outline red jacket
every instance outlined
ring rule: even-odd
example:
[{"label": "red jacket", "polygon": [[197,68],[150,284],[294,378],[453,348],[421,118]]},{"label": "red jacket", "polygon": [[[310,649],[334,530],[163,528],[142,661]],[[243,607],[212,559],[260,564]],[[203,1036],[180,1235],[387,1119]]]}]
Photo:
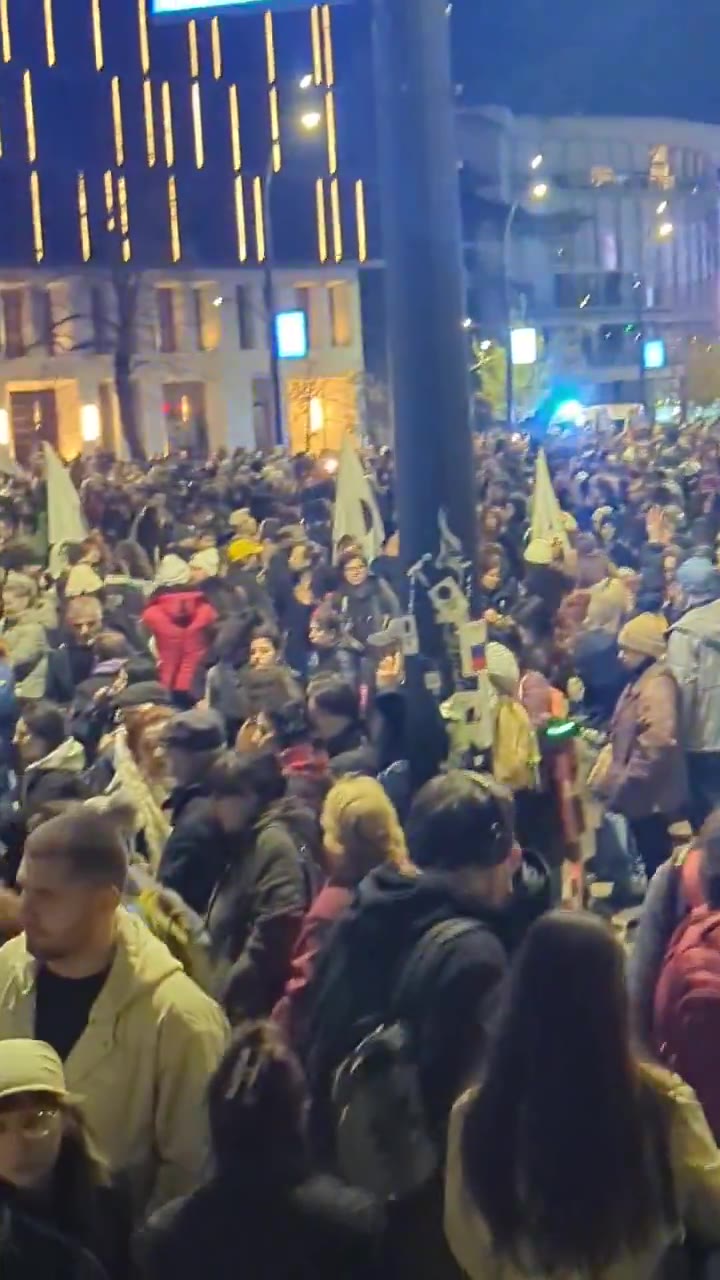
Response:
[{"label": "red jacket", "polygon": [[218,615],[200,590],[189,588],[178,591],[172,589],[156,594],[144,610],[142,620],[151,633],[157,645],[159,678],[165,687],[175,692],[189,693],[198,669],[206,656],[210,644],[209,629],[218,619]]}]

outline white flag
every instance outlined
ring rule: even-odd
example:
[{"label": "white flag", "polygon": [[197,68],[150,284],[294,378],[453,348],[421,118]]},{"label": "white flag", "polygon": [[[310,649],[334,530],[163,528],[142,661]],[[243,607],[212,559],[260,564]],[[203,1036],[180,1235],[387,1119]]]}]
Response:
[{"label": "white flag", "polygon": [[540,450],[537,457],[534,486],[531,502],[531,540],[540,539],[550,542],[559,538],[564,551],[568,551],[570,546],[563,520],[561,509],[554,491],[544,450]]},{"label": "white flag", "polygon": [[83,514],[79,495],[68,472],[63,466],[51,445],[44,441],[45,468],[47,495],[48,527],[48,540],[51,547],[68,542],[80,542],[87,536],[88,530]]},{"label": "white flag", "polygon": [[347,535],[355,538],[369,563],[380,553],[385,536],[384,527],[368,480],[363,471],[362,464],[347,433],[341,448],[336,489],[333,534],[333,545],[336,551],[339,539]]}]

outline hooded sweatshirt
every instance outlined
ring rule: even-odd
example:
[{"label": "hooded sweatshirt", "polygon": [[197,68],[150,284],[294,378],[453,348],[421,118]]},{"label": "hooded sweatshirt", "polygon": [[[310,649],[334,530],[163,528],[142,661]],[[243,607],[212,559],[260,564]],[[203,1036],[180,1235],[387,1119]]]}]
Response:
[{"label": "hooded sweatshirt", "polygon": [[[68,1092],[79,1102],[92,1139],[113,1173],[126,1175],[137,1211],[160,1204],[189,1191],[201,1180],[208,1144],[205,1105],[206,1084],[225,1048],[227,1027],[219,1007],[183,973],[181,965],[138,919],[121,908],[117,914],[116,948],[110,972],[92,1008],[88,1024],[64,1063]],[[0,1040],[34,1037],[35,990],[38,962],[29,954],[24,933],[0,948]]]}]

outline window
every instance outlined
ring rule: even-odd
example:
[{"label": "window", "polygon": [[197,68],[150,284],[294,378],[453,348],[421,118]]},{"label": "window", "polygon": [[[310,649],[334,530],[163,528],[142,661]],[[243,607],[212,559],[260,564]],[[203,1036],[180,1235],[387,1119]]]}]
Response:
[{"label": "window", "polygon": [[32,304],[34,339],[36,345],[43,348],[48,354],[53,355],[56,351],[56,339],[53,314],[52,297],[48,288],[34,288],[32,292]]},{"label": "window", "polygon": [[650,157],[649,170],[650,182],[665,189],[671,189],[675,184],[675,179],[671,172],[669,160],[669,150],[666,143],[650,148]]},{"label": "window", "polygon": [[615,183],[616,177],[614,170],[610,166],[602,165],[595,165],[591,167],[591,184],[597,187]]},{"label": "window", "polygon": [[255,318],[252,289],[247,285],[238,285],[236,291],[239,343],[241,350],[253,350],[256,344],[255,331]]},{"label": "window", "polygon": [[107,309],[107,301],[104,288],[99,284],[91,287],[90,296],[90,305],[94,347],[97,354],[103,354],[108,353],[110,346],[110,340]]},{"label": "window", "polygon": [[178,351],[178,339],[174,288],[167,286],[158,286],[156,290],[156,300],[158,323],[158,346],[160,351],[164,353],[173,353]]},{"label": "window", "polygon": [[302,285],[295,288],[296,309],[305,312],[307,340],[309,349],[313,345],[311,336],[312,332],[312,286],[306,285]]},{"label": "window", "polygon": [[203,286],[193,288],[193,311],[195,334],[196,349],[202,352],[210,350],[213,345],[211,331],[211,318],[210,314],[211,302],[209,298],[207,289]]},{"label": "window", "polygon": [[339,282],[328,287],[328,293],[331,333],[331,342],[333,347],[349,347],[352,341],[351,291],[348,282]]},{"label": "window", "polygon": [[26,354],[26,349],[24,333],[24,290],[19,288],[1,290],[4,350],[7,358],[20,358]]}]

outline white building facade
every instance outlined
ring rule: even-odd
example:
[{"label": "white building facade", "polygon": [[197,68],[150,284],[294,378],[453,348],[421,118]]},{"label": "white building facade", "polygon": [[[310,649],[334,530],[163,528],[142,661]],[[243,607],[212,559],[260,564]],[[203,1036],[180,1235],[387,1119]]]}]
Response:
[{"label": "white building facade", "polygon": [[[137,347],[131,361],[132,396],[144,445],[149,456],[177,447],[272,448],[274,443],[267,328],[263,298],[263,271],[247,269],[208,272],[175,270],[142,273],[133,314]],[[115,358],[129,323],[121,316],[128,278],[88,267],[80,274],[3,271],[0,280],[0,439],[24,463],[44,438],[68,459],[86,448],[100,446],[122,455],[124,450],[115,380]],[[343,432],[356,426],[363,366],[360,302],[357,269],[340,265],[328,268],[278,268],[274,274],[277,310],[305,312],[308,340],[307,357],[280,361],[287,440],[293,450],[338,448]]]},{"label": "white building facade", "polygon": [[[718,232],[718,169],[720,165],[720,127],[666,119],[515,116],[505,109],[491,107],[461,110],[458,127],[461,156],[481,183],[482,194],[502,208],[493,234],[482,231],[478,247],[478,271],[491,281],[508,271],[513,316],[542,330],[551,380],[587,403],[646,401],[659,407],[686,399],[688,358],[691,344],[712,344],[719,335],[720,244]],[[502,222],[516,199],[520,203],[504,263]],[[534,203],[530,187],[539,179],[548,185],[547,197]],[[644,359],[647,342],[655,344]],[[659,368],[645,367],[659,359]]]}]

